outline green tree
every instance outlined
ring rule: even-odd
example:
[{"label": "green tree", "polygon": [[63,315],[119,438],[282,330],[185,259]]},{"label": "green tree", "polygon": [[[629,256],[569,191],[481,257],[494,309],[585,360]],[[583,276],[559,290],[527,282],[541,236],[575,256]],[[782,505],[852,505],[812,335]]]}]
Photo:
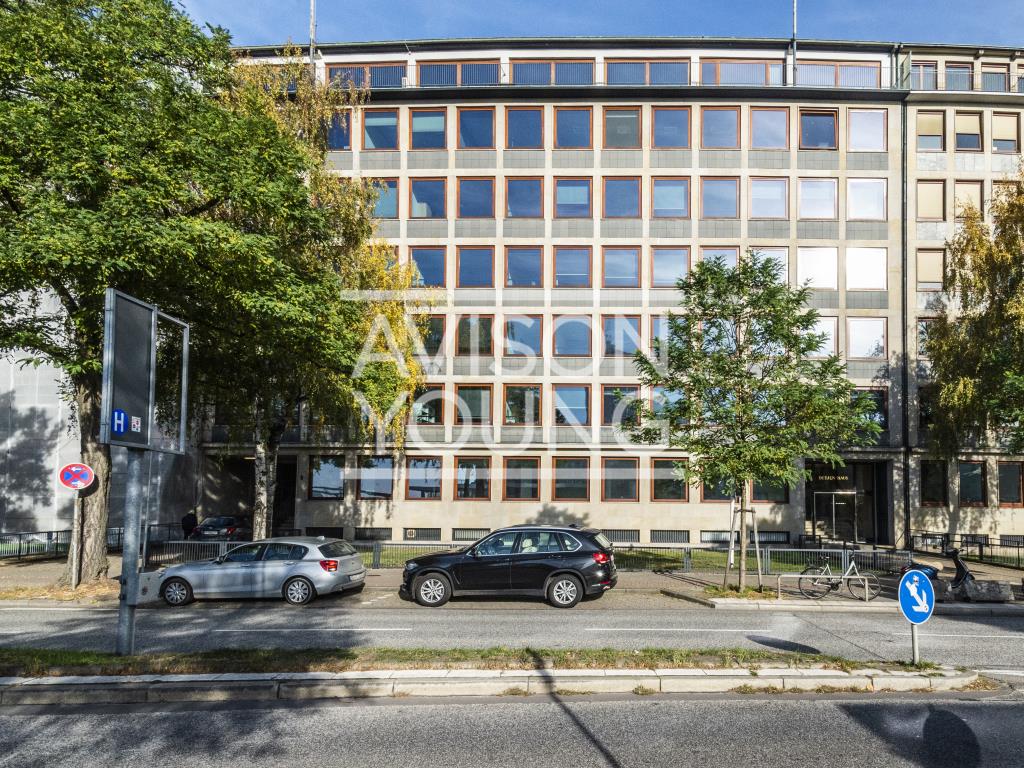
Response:
[{"label": "green tree", "polygon": [[990,203],[991,226],[986,224],[981,211],[971,206],[958,212],[963,221],[948,244],[944,286],[947,298],[941,315],[927,325],[927,350],[919,350],[919,355],[929,357],[937,389],[937,406],[933,410],[935,449],[943,455],[954,456],[966,443],[1004,442],[1013,453],[1024,451],[1024,195],[1022,175],[1016,184],[1006,186]]},{"label": "green tree", "polygon": [[[679,312],[668,315],[667,340],[657,345],[650,356],[638,352],[635,363],[644,385],[661,388],[666,396],[656,404],[640,406],[640,421],[633,436],[643,443],[666,445],[686,452],[690,459],[677,465],[677,474],[687,482],[719,484],[739,498],[742,510],[749,507],[748,489],[752,481],[792,486],[806,479],[808,470],[799,463],[802,459],[841,465],[843,448],[872,443],[881,429],[872,418],[872,402],[857,394],[838,357],[811,358],[824,343],[824,336],[816,333],[817,311],[807,307],[809,288],[793,289],[782,280],[780,265],[752,250],[734,269],[715,259],[701,262],[677,284],[681,294]],[[745,516],[741,516],[739,587],[744,589],[747,539]]]}]

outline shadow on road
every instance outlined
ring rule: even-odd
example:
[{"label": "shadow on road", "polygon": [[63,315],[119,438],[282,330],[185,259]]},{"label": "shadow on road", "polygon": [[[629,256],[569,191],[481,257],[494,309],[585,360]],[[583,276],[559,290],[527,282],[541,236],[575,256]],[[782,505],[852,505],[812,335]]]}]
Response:
[{"label": "shadow on road", "polygon": [[913,761],[923,768],[947,768],[954,765],[958,768],[978,768],[981,764],[981,745],[973,727],[952,709],[936,705],[921,706],[911,705],[892,707],[879,707],[866,704],[848,704],[841,707],[849,716],[887,744],[893,754],[903,759]]},{"label": "shadow on road", "polygon": [[817,648],[799,643],[769,636],[755,635],[747,635],[746,637],[749,641],[777,650],[789,652],[808,654],[821,654],[822,652]]}]

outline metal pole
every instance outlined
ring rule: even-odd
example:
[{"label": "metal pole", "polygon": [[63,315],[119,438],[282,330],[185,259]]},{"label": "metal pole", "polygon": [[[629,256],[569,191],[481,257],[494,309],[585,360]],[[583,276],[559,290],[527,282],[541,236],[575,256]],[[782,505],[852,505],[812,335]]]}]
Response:
[{"label": "metal pole", "polygon": [[918,624],[911,624],[912,649],[913,665],[920,665],[919,639],[918,638]]},{"label": "metal pole", "polygon": [[316,75],[315,66],[315,37],[316,23],[315,19],[316,9],[316,0],[310,0],[310,15],[309,36],[310,40],[309,47],[310,77],[315,82]]},{"label": "metal pole", "polygon": [[135,612],[139,581],[138,566],[140,547],[140,524],[143,490],[142,485],[144,450],[129,448],[127,452],[127,482],[124,513],[122,557],[116,651],[118,655],[135,655]]},{"label": "metal pole", "polygon": [[796,84],[797,62],[797,0],[793,0],[792,7],[792,53],[793,59],[791,84]]}]

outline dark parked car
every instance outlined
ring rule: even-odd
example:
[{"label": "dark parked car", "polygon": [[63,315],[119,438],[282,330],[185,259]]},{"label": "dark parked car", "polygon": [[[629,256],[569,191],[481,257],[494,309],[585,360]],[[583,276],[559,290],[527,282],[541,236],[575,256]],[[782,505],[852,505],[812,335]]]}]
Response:
[{"label": "dark parked car", "polygon": [[544,596],[555,607],[572,608],[586,595],[601,594],[616,585],[617,577],[611,542],[600,530],[569,527],[530,525],[500,529],[469,546],[455,551],[434,553],[409,560],[405,566],[400,594],[428,607],[437,607],[446,603],[452,595],[479,594],[518,594]]},{"label": "dark parked car", "polygon": [[204,519],[193,531],[189,538],[190,540],[213,541],[252,541],[253,532],[250,519],[238,516],[216,516]]}]

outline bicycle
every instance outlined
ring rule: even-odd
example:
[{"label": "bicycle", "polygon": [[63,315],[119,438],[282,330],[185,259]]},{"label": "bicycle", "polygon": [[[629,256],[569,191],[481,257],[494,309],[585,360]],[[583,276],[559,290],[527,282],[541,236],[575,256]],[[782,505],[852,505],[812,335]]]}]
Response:
[{"label": "bicycle", "polygon": [[839,591],[845,579],[850,595],[856,599],[868,601],[880,595],[881,587],[878,577],[872,573],[860,573],[855,561],[851,556],[848,568],[840,575],[834,575],[827,559],[822,558],[822,565],[806,567],[800,574],[814,578],[802,578],[798,580],[799,591],[806,599],[820,599],[831,592]]}]

